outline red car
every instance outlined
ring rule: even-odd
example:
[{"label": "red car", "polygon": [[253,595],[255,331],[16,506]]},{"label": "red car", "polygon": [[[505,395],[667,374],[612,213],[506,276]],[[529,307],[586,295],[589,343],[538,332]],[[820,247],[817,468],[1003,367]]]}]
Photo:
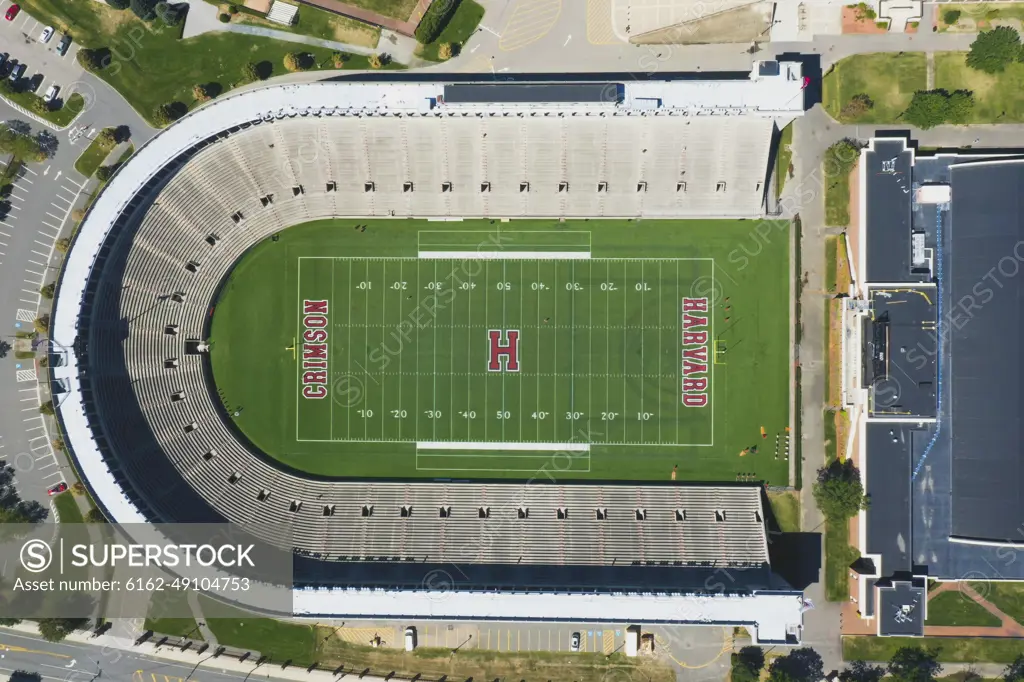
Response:
[{"label": "red car", "polygon": [[12,4],[8,9],[5,14],[5,20],[12,21],[16,17],[20,10],[20,6],[16,4]]},{"label": "red car", "polygon": [[53,496],[67,491],[68,485],[63,481],[50,488],[47,491],[50,496]]}]

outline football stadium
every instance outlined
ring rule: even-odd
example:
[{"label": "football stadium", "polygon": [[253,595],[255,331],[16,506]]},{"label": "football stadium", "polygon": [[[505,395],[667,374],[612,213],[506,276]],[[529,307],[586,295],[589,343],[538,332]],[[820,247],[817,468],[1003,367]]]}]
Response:
[{"label": "football stadium", "polygon": [[1020,268],[1022,219],[1016,195],[1024,167],[1019,150],[921,151],[907,137],[880,137],[871,140],[860,156],[859,222],[847,237],[854,279],[843,312],[843,396],[853,424],[848,448],[860,468],[871,503],[857,518],[855,543],[863,557],[852,566],[850,616],[862,619],[864,631],[885,635],[923,635],[927,616],[927,581],[1018,581],[1024,578],[1019,559],[1022,509],[1019,429]]},{"label": "football stadium", "polygon": [[804,112],[803,80],[798,63],[766,61],[749,72],[644,80],[604,76],[565,82],[524,78],[503,83],[342,81],[268,87],[225,98],[189,114],[141,148],[96,199],[75,238],[59,283],[52,322],[54,395],[71,454],[96,500],[113,522],[237,523],[295,555],[294,616],[560,620],[743,625],[761,642],[796,643],[801,635],[803,596],[773,569],[767,540],[771,515],[763,485],[789,486],[792,467],[790,345],[791,238],[787,221],[766,218],[774,196],[774,147],[780,127]]}]

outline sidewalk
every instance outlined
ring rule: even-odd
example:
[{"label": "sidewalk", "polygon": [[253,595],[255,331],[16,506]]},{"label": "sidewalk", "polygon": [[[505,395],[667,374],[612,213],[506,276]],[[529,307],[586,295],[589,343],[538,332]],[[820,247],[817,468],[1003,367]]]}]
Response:
[{"label": "sidewalk", "polygon": [[[309,670],[303,667],[282,667],[281,663],[271,662],[260,663],[259,652],[252,652],[242,660],[236,654],[225,652],[218,656],[215,647],[191,647],[184,651],[180,650],[178,637],[170,639],[162,646],[158,646],[155,641],[136,645],[132,639],[123,635],[106,634],[94,636],[89,632],[75,632],[66,637],[65,642],[89,646],[108,651],[114,649],[165,660],[212,671],[241,673],[251,680],[278,680],[311,682],[334,682],[344,674],[359,673],[351,670],[343,671]],[[5,629],[29,636],[39,637],[38,627],[33,623],[23,623]],[[358,678],[366,682],[386,682],[384,678],[367,675]],[[125,628],[114,626],[111,631],[127,632]]]}]

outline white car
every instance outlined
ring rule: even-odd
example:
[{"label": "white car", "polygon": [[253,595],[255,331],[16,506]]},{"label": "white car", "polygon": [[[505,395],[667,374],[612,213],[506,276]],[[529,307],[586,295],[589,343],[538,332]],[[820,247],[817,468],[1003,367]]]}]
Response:
[{"label": "white car", "polygon": [[60,87],[55,84],[50,86],[46,92],[43,97],[43,101],[48,104],[53,102],[60,90]]},{"label": "white car", "polygon": [[48,43],[54,34],[54,28],[51,26],[46,26],[43,30],[39,38],[39,42],[44,43]]}]

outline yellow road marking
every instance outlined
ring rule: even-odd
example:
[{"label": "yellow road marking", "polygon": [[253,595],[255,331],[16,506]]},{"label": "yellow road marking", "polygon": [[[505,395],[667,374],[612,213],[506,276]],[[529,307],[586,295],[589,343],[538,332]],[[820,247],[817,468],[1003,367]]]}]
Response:
[{"label": "yellow road marking", "polygon": [[698,665],[691,665],[677,659],[670,650],[666,642],[656,635],[655,638],[657,645],[666,652],[671,659],[681,668],[694,670],[704,668],[712,664],[727,652],[731,652],[733,648],[733,644],[730,636],[728,630],[723,629],[723,640],[722,647],[718,653],[711,659]]},{"label": "yellow road marking", "polygon": [[504,27],[500,32],[499,49],[506,52],[521,49],[544,37],[555,24],[560,16],[562,5],[562,0],[516,0],[516,4]]},{"label": "yellow road marking", "polygon": [[29,654],[41,655],[55,657],[65,659],[70,659],[72,656],[43,651],[28,649],[20,646],[4,645],[0,645],[0,650],[5,651]]},{"label": "yellow road marking", "polygon": [[613,4],[614,0],[587,0],[586,15],[587,41],[593,45],[601,45],[624,44],[614,33],[612,21]]}]

